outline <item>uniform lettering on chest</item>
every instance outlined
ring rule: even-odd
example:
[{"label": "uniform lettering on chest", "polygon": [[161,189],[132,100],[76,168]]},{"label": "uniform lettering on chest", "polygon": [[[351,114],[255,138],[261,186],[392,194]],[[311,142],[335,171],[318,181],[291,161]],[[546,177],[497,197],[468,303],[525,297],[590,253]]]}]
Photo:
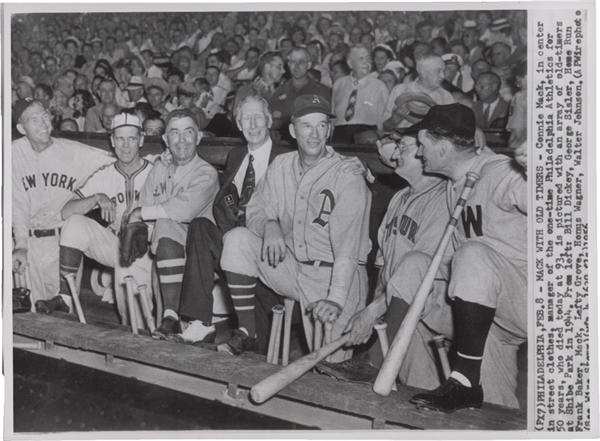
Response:
[{"label": "uniform lettering on chest", "polygon": [[384,240],[387,241],[391,235],[395,235],[400,234],[406,238],[413,243],[415,242],[415,236],[418,229],[418,225],[416,221],[406,215],[402,215],[399,221],[398,216],[394,216],[390,222],[385,226],[385,231]]},{"label": "uniform lettering on chest", "polygon": [[[476,205],[474,213],[472,206],[467,205],[461,213],[462,223],[464,232],[467,239],[473,237],[473,233],[475,236],[479,237],[483,236],[482,225],[483,221],[482,214],[482,209],[481,205]],[[473,232],[472,234],[471,228]]]},{"label": "uniform lettering on chest", "polygon": [[46,187],[53,187],[62,188],[71,191],[75,191],[76,178],[64,174],[46,172],[41,174],[42,178],[41,182],[37,180],[35,174],[23,176],[22,181],[25,191],[38,187],[38,185]]},{"label": "uniform lettering on chest", "polygon": [[165,182],[160,182],[155,188],[153,192],[153,196],[156,197],[167,193],[167,183]]},{"label": "uniform lettering on chest", "polygon": [[[112,197],[111,200],[116,203],[122,204],[127,202],[127,198],[125,193],[121,192],[118,192],[116,196]],[[135,190],[134,198],[135,202],[139,200],[139,196],[140,194],[138,190]]]},{"label": "uniform lettering on chest", "polygon": [[321,207],[318,216],[312,222],[319,225],[322,227],[324,227],[328,224],[330,215],[335,207],[335,199],[333,194],[329,189],[325,189],[320,192],[321,199]]}]

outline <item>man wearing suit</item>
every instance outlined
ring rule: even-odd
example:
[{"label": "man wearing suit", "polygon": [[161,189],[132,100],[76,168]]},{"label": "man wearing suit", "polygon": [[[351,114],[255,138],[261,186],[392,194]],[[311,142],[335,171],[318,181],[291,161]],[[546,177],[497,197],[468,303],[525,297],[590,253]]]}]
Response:
[{"label": "man wearing suit", "polygon": [[185,343],[208,342],[214,340],[215,328],[213,321],[213,301],[214,273],[220,271],[219,262],[221,256],[223,235],[232,228],[245,225],[245,208],[255,187],[265,174],[268,164],[281,151],[273,145],[269,133],[272,123],[272,117],[266,100],[256,95],[250,95],[241,99],[235,110],[237,126],[243,133],[248,143],[247,148],[231,150],[227,159],[221,187],[214,201],[213,210],[216,225],[207,218],[196,218],[191,222],[186,243],[186,253],[187,257],[183,280],[179,314],[184,319],[189,320],[189,325],[182,334],[176,334],[173,340]]},{"label": "man wearing suit", "polygon": [[506,127],[510,103],[501,98],[499,94],[501,84],[501,80],[499,76],[492,72],[484,72],[479,75],[475,84],[475,90],[479,99],[473,105],[473,111],[475,115],[477,128],[485,129],[505,129]]}]

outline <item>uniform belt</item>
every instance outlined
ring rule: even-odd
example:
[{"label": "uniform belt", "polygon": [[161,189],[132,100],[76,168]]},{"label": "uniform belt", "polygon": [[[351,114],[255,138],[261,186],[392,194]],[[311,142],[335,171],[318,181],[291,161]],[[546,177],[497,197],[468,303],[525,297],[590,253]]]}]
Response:
[{"label": "uniform belt", "polygon": [[52,229],[33,229],[29,230],[29,236],[31,237],[35,237],[39,238],[44,237],[49,237],[57,235],[59,235],[61,231],[61,228],[54,228]]},{"label": "uniform belt", "polygon": [[307,261],[300,261],[301,264],[314,266],[317,267],[326,267],[331,268],[335,265],[334,264],[330,262],[321,261],[317,260],[311,260]]}]

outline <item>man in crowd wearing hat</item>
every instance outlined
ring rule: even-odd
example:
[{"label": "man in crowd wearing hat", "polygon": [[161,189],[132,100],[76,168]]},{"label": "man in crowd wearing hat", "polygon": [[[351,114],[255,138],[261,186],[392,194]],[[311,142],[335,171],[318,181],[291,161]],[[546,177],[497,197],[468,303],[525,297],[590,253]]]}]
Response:
[{"label": "man in crowd wearing hat", "polygon": [[191,82],[184,82],[178,86],[177,91],[177,96],[178,108],[184,108],[188,109],[193,112],[196,117],[198,124],[200,128],[206,127],[207,123],[207,119],[205,114],[200,108],[195,105],[196,95],[196,89]]},{"label": "man in crowd wearing hat", "polygon": [[477,24],[474,20],[465,20],[463,27],[463,36],[462,40],[468,50],[469,56],[468,58],[471,65],[480,59],[484,59],[483,51],[484,47],[483,43],[479,39],[479,35],[478,31]]},{"label": "man in crowd wearing hat", "polygon": [[505,129],[507,124],[510,103],[504,100],[500,95],[501,80],[494,72],[484,72],[478,76],[475,86],[475,90],[477,94],[478,100],[474,103],[472,108],[474,113],[477,127],[484,129]]},{"label": "man in crowd wearing hat", "polygon": [[169,88],[168,83],[161,77],[153,77],[151,78],[147,78],[144,85],[148,102],[154,110],[160,113],[164,117],[169,113],[165,106],[166,99]]},{"label": "man in crowd wearing hat", "polygon": [[[190,321],[188,327],[175,340],[187,343],[212,340],[215,335],[215,324],[223,317],[213,317],[213,288],[215,284],[214,276],[216,272],[222,277],[220,266],[221,251],[223,246],[222,237],[228,231],[237,226],[245,226],[245,209],[256,186],[262,181],[268,165],[277,154],[282,152],[270,140],[271,115],[267,103],[262,97],[251,95],[244,98],[238,105],[236,122],[247,141],[247,149],[234,149],[228,155],[224,172],[222,186],[214,201],[213,211],[215,223],[206,217],[196,218],[191,222],[186,243],[186,266],[184,274],[181,299],[178,314]],[[265,319],[260,334],[266,335],[268,323]]]},{"label": "man in crowd wearing hat", "polygon": [[[68,298],[69,289],[64,276],[71,274],[76,275],[80,266],[84,255],[108,267],[115,269],[115,294],[118,310],[123,324],[127,323],[126,305],[123,285],[125,275],[132,274],[137,284],[145,284],[151,287],[151,258],[147,255],[139,258],[128,268],[122,268],[119,264],[119,239],[117,235],[124,221],[132,210],[139,205],[139,194],[152,167],[151,163],[139,155],[144,141],[141,122],[137,116],[131,113],[122,112],[116,115],[112,121],[110,140],[118,160],[97,170],[76,193],[76,197],[66,203],[61,213],[65,221],[60,238],[60,253],[61,295],[47,302],[38,302],[37,309],[42,312],[50,312],[54,309],[64,307],[63,301]],[[102,224],[92,218],[84,215],[96,209]]]},{"label": "man in crowd wearing hat", "polygon": [[165,338],[169,335],[181,332],[178,311],[180,303],[181,287],[185,264],[185,244],[189,224],[195,217],[204,217],[213,220],[212,205],[219,188],[217,172],[211,165],[198,156],[196,150],[203,136],[194,115],[189,109],[176,109],[166,116],[166,130],[163,139],[172,156],[172,163],[157,161],[143,186],[140,197],[140,206],[132,211],[128,219],[129,222],[142,221],[154,223],[151,241],[151,250],[155,257],[161,293],[163,297],[164,311],[162,322],[153,334],[153,338]]},{"label": "man in crowd wearing hat", "polygon": [[445,53],[441,57],[445,64],[444,73],[444,79],[442,82],[442,86],[452,94],[459,92],[462,92],[462,85],[463,79],[461,69],[463,64],[463,60],[458,54],[450,53]]},{"label": "man in crowd wearing hat", "polygon": [[364,133],[374,135],[376,130],[382,126],[386,102],[389,94],[388,89],[382,81],[370,74],[372,61],[369,49],[359,45],[351,48],[346,59],[351,68],[351,74],[338,79],[333,86],[332,96],[333,112],[335,116],[335,128],[332,139],[337,142],[354,143],[357,136],[370,136]]},{"label": "man in crowd wearing hat", "polygon": [[442,385],[433,391],[416,395],[410,401],[420,406],[448,412],[465,407],[480,407],[485,394],[486,401],[518,408],[516,395],[517,375],[517,351],[519,346],[527,339],[527,184],[523,173],[516,169],[510,158],[475,146],[475,118],[471,108],[458,104],[433,106],[423,121],[414,126],[411,131],[418,130],[419,152],[423,159],[425,172],[443,175],[448,178],[447,187],[448,207],[455,206],[465,182],[467,172],[472,171],[481,175],[464,207],[456,232],[456,249],[452,258],[448,293],[451,300],[454,332],[453,345],[455,357],[450,376]]},{"label": "man in crowd wearing hat", "polygon": [[276,89],[271,99],[271,109],[273,113],[273,125],[272,130],[277,131],[282,138],[291,141],[292,139],[288,129],[290,121],[291,113],[294,101],[299,96],[307,94],[316,94],[329,101],[331,100],[331,89],[309,78],[308,71],[311,67],[310,55],[305,48],[298,47],[291,50],[287,59],[288,66],[291,73],[291,78]]},{"label": "man in crowd wearing hat", "polygon": [[102,116],[106,105],[116,105],[116,83],[110,79],[105,79],[99,84],[98,91],[100,102],[89,109],[86,114],[84,126],[84,131],[89,132],[107,132],[102,123]]},{"label": "man in crowd wearing hat", "polygon": [[148,102],[144,96],[144,85],[142,77],[138,76],[132,76],[129,81],[126,88],[128,94],[129,102],[131,103],[132,107],[136,104],[140,102]]},{"label": "man in crowd wearing hat", "polygon": [[[297,97],[289,129],[298,144],[298,151],[280,155],[274,160],[250,201],[246,211],[246,226],[233,229],[225,235],[221,263],[238,318],[239,328],[228,342],[218,346],[217,350],[235,355],[255,349],[255,328],[254,309],[257,277],[279,295],[295,299],[300,303],[306,339],[311,346],[315,326],[332,326],[332,338],[338,338],[350,317],[363,306],[366,299],[366,270],[364,264],[369,251],[368,224],[371,196],[362,175],[346,170],[344,166],[348,161],[326,144],[332,129],[330,104],[320,96],[311,94]],[[340,350],[331,356],[338,362],[350,357],[352,351]]]},{"label": "man in crowd wearing hat", "polygon": [[383,129],[388,130],[408,127],[424,116],[431,105],[438,104],[449,104],[455,102],[453,96],[441,86],[444,76],[445,64],[441,57],[432,54],[424,56],[417,61],[417,79],[411,82],[400,84],[394,87],[387,101],[384,116]]},{"label": "man in crowd wearing hat", "polygon": [[113,160],[107,153],[74,141],[51,137],[51,116],[40,101],[30,100],[18,100],[13,109],[13,116],[17,123],[17,131],[25,136],[12,142],[12,188],[13,232],[14,246],[12,255],[13,259],[13,271],[21,273],[29,271],[32,301],[52,299],[59,291],[59,254],[58,239],[63,222],[61,211],[65,203],[73,197],[73,193],[83,184],[94,171]]},{"label": "man in crowd wearing hat", "polygon": [[500,78],[504,84],[508,79],[512,77],[511,52],[510,46],[503,42],[496,42],[491,45],[490,58],[491,70],[500,77]]}]

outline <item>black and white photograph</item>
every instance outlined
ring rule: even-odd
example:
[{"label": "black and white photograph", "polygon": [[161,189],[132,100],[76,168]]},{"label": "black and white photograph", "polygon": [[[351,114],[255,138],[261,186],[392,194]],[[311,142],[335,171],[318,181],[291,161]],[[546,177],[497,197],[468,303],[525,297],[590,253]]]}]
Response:
[{"label": "black and white photograph", "polygon": [[210,433],[271,437],[274,433],[312,438],[329,431],[368,438],[384,432],[402,438],[414,433],[520,437],[566,430],[580,437],[598,436],[598,370],[595,204],[595,2],[563,3],[254,3],[3,4],[3,133],[4,293],[3,297],[4,437],[10,439],[205,437]]}]

